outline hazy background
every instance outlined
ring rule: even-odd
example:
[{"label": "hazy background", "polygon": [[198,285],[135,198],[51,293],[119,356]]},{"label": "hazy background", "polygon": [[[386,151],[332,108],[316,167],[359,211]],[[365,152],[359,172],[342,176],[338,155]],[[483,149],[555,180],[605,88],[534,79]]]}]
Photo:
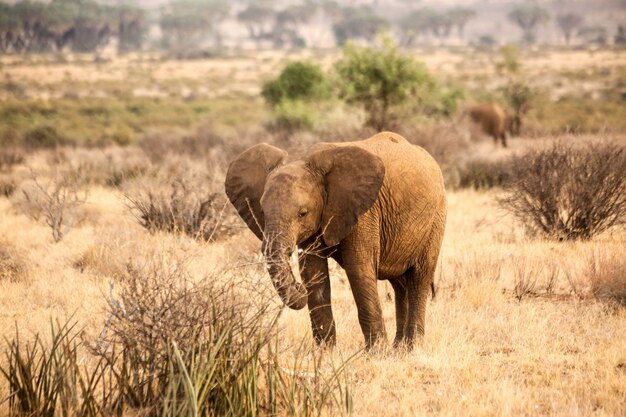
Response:
[{"label": "hazy background", "polygon": [[[619,43],[619,27],[626,25],[626,2],[622,0],[560,0],[526,1],[496,0],[476,1],[472,0],[362,1],[269,0],[259,1],[191,0],[145,0],[133,1],[53,0],[48,2],[8,1],[0,3],[0,47],[3,52],[76,50],[86,52],[109,47],[123,51],[165,49],[183,57],[199,53],[215,55],[235,50],[314,48],[330,48],[342,45],[348,38],[362,43],[371,43],[382,30],[389,33],[403,46],[440,45],[470,45],[486,47],[512,42],[559,45],[606,44]],[[570,33],[570,39],[566,41],[566,31]]]}]

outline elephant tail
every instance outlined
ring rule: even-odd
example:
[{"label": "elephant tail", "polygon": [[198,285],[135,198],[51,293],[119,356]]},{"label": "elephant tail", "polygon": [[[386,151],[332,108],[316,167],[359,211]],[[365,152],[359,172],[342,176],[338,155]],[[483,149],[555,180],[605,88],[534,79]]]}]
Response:
[{"label": "elephant tail", "polygon": [[432,299],[433,301],[436,297],[436,289],[434,281],[432,282],[431,283],[431,291]]}]

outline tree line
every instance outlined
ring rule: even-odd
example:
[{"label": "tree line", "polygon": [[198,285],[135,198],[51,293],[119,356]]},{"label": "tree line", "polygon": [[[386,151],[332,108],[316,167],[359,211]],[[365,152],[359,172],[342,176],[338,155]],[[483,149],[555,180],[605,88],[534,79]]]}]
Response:
[{"label": "tree line", "polygon": [[[382,30],[395,34],[401,46],[413,46],[431,39],[441,40],[454,36],[463,38],[466,24],[478,14],[476,10],[464,7],[436,10],[407,2],[405,13],[392,20],[385,18],[371,5],[342,4],[332,0],[307,0],[282,6],[277,5],[274,0],[172,0],[161,7],[156,14],[138,7],[105,5],[93,0],[52,0],[47,3],[30,0],[22,0],[12,4],[0,3],[0,53],[53,52],[67,49],[77,52],[93,52],[116,38],[119,52],[139,50],[145,45],[148,26],[157,26],[160,30],[160,43],[163,48],[173,51],[197,50],[208,47],[219,51],[223,46],[226,34],[222,23],[226,20],[234,20],[244,27],[248,38],[259,47],[292,48],[312,46],[306,34],[311,32],[311,25],[325,25],[334,36],[335,44],[342,47],[351,38],[371,43]],[[510,22],[522,29],[522,42],[531,43],[537,41],[537,29],[552,18],[560,30],[567,45],[575,35],[587,43],[606,43],[610,35],[603,26],[585,25],[585,18],[578,13],[565,11],[552,17],[547,10],[535,4],[521,3],[510,8],[507,15]],[[617,44],[626,42],[624,28],[620,27],[614,39]],[[489,43],[489,39],[483,39],[479,42]]]},{"label": "tree line", "polygon": [[13,5],[0,3],[0,52],[30,53],[35,52],[51,52],[60,51],[66,48],[76,52],[92,52],[105,45],[115,36],[118,38],[118,47],[122,51],[141,47],[144,28],[145,11],[135,7],[102,5],[93,0],[53,0],[48,3],[27,0],[17,2]]}]

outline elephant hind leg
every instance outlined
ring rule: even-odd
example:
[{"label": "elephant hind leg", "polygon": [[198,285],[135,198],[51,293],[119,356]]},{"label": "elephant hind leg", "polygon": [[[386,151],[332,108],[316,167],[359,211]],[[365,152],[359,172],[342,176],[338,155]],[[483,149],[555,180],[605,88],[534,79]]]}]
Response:
[{"label": "elephant hind leg", "polygon": [[443,236],[443,226],[445,223],[445,213],[436,222],[433,226],[428,239],[429,245],[427,245],[417,264],[408,270],[405,274],[408,302],[408,308],[407,321],[405,329],[405,340],[409,347],[413,346],[417,338],[423,337],[425,329],[425,314],[427,301],[430,295],[434,294],[434,278]]},{"label": "elephant hind leg", "polygon": [[505,149],[507,146],[507,137],[506,133],[502,133],[500,136],[500,140],[502,144],[502,145]]},{"label": "elephant hind leg", "polygon": [[405,276],[396,279],[389,280],[394,290],[395,298],[396,328],[396,333],[393,344],[394,347],[398,347],[405,342],[408,307],[408,302],[406,282]]},{"label": "elephant hind leg", "polygon": [[408,311],[404,339],[408,346],[411,347],[415,344],[416,339],[423,337],[425,329],[425,313],[427,300],[431,292],[435,268],[430,265],[422,265],[419,267],[414,267],[409,270],[406,275],[407,287]]}]

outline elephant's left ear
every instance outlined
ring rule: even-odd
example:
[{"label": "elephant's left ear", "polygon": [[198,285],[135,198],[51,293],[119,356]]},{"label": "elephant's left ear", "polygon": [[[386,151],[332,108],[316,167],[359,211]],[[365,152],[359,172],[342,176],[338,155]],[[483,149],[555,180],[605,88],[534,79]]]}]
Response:
[{"label": "elephant's left ear", "polygon": [[323,239],[327,246],[334,246],[347,236],[355,225],[359,217],[373,205],[377,198],[385,176],[385,167],[383,161],[377,156],[361,148],[353,146],[339,146],[313,153],[307,159],[307,164],[312,171],[323,176],[327,195],[326,202],[322,216],[322,225]]}]

